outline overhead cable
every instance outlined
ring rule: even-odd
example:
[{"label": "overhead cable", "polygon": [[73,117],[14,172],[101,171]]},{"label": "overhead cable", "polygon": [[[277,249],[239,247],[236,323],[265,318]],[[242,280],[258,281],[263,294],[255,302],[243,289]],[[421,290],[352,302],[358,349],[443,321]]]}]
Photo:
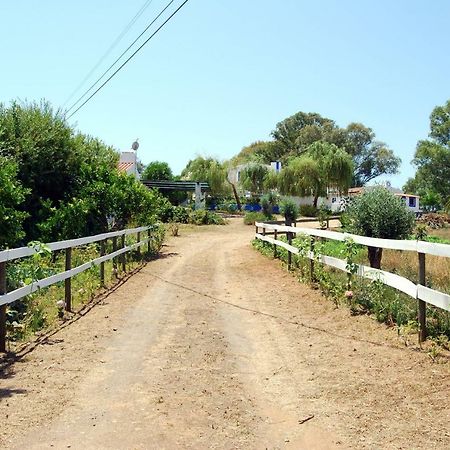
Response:
[{"label": "overhead cable", "polygon": [[135,23],[141,16],[153,0],[147,0],[144,4],[135,15],[122,31],[95,65],[89,72],[81,82],[74,90],[66,100],[63,105],[63,108],[74,97],[85,84],[97,69],[109,55],[112,51],[119,43],[128,32]]},{"label": "overhead cable", "polygon": [[[66,111],[67,114],[76,107],[101,81],[108,73],[123,57],[134,45],[146,32],[161,16],[170,6],[175,0],[171,0],[160,12],[145,28],[139,35],[121,54],[103,73],[77,100],[77,101],[70,106]],[[144,44],[148,41],[145,41],[144,43]]]}]

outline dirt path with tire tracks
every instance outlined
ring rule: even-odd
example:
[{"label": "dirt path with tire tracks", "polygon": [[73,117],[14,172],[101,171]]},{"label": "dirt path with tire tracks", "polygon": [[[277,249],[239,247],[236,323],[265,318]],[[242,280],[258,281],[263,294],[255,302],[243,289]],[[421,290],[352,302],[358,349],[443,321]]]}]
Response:
[{"label": "dirt path with tire tracks", "polygon": [[63,329],[4,371],[0,383],[1,448],[32,449],[56,448],[87,449],[325,449],[364,448],[411,449],[450,448],[450,364],[433,364],[427,354],[402,346],[395,333],[365,316],[351,317],[345,308],[337,309],[317,292],[300,284],[276,262],[262,256],[250,247],[253,228],[244,226],[240,220],[232,220],[228,226],[202,228],[169,240],[160,259],[151,262],[78,321]]}]

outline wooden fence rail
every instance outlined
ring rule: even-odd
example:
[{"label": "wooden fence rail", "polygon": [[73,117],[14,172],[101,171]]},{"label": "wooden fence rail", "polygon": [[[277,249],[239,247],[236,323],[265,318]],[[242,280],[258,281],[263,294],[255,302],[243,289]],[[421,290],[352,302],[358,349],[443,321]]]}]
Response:
[{"label": "wooden fence rail", "polygon": [[[388,249],[410,251],[416,252],[418,256],[418,276],[419,284],[416,284],[404,277],[389,272],[358,264],[356,275],[373,280],[377,280],[406,294],[418,301],[419,338],[421,342],[426,339],[426,315],[425,302],[450,312],[450,295],[425,286],[425,254],[450,258],[450,245],[417,241],[372,238],[356,235],[331,231],[296,227],[286,226],[268,223],[255,223],[255,224],[256,229],[255,238],[284,248],[288,251],[288,267],[290,268],[291,255],[300,253],[299,249],[291,244],[289,237],[296,233],[321,238],[343,241],[349,238],[354,242],[361,245]],[[305,256],[310,259],[312,265],[317,261],[348,273],[346,260],[324,255],[316,255],[312,249]],[[286,233],[288,243],[276,239],[282,233]],[[267,235],[268,230],[274,238]],[[262,233],[258,232],[261,227]]]},{"label": "wooden fence rail", "polygon": [[[113,260],[116,271],[117,267],[115,258],[121,256],[121,270],[126,271],[126,253],[136,249],[140,252],[140,246],[148,244],[148,253],[150,248],[152,225],[138,228],[129,229],[70,240],[60,241],[44,245],[52,251],[65,250],[65,271],[53,275],[33,282],[7,293],[6,266],[10,261],[32,256],[40,252],[40,244],[32,247],[24,247],[0,251],[0,352],[6,352],[6,305],[10,304],[41,289],[63,281],[65,282],[65,309],[70,312],[72,308],[71,278],[92,267],[100,265],[100,281],[103,286],[105,279],[105,268],[104,263],[109,260]],[[90,243],[100,242],[100,257],[91,260],[76,267],[72,267],[72,249]],[[138,242],[125,246],[125,236],[136,234]],[[113,246],[113,251],[107,255],[106,251],[108,238],[112,240]],[[141,240],[141,233],[147,231],[147,238]],[[117,248],[117,237],[120,237],[121,248]]]}]

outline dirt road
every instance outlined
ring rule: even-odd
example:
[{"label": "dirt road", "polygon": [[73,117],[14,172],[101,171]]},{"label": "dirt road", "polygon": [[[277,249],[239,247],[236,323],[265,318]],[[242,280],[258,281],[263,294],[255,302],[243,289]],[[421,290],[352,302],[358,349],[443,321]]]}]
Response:
[{"label": "dirt road", "polygon": [[240,220],[233,220],[226,227],[208,227],[170,239],[160,259],[151,262],[82,318],[59,332],[8,369],[0,381],[1,447],[21,449],[61,448],[82,449],[321,449],[368,448],[373,449],[450,448],[450,364],[433,364],[427,355],[402,346],[395,333],[365,316],[351,317],[345,308],[337,309],[317,292],[300,284],[276,262],[262,256],[250,247],[252,227],[245,227]]}]

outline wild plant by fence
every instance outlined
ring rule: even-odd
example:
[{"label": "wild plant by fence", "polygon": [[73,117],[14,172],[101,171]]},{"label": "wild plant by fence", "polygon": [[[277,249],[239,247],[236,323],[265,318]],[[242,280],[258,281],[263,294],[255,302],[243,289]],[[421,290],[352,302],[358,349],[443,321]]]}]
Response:
[{"label": "wild plant by fence", "polygon": [[[426,303],[450,312],[450,295],[430,288],[426,286],[426,254],[450,258],[450,245],[417,241],[380,239],[330,231],[296,227],[267,223],[255,223],[256,231],[255,238],[273,244],[275,257],[277,246],[282,247],[288,251],[288,266],[290,270],[293,254],[304,256],[310,260],[310,267],[311,277],[313,277],[314,263],[321,263],[355,275],[361,277],[373,280],[377,280],[404,293],[418,301],[419,340],[423,341],[426,337]],[[316,238],[349,242],[350,238],[353,243],[371,247],[416,252],[418,260],[418,285],[406,278],[393,273],[327,255],[318,254],[314,251]],[[301,249],[292,245],[292,236],[297,234],[308,235],[311,241],[308,249]],[[286,233],[287,243],[276,238],[282,233]],[[258,232],[261,227],[262,233]]]},{"label": "wild plant by fence", "polygon": [[[71,281],[74,276],[95,266],[100,266],[100,282],[103,287],[105,283],[105,262],[112,259],[114,268],[117,272],[117,264],[120,264],[122,271],[126,272],[126,253],[135,250],[140,254],[142,246],[147,245],[147,252],[150,253],[153,226],[146,226],[75,239],[43,244],[38,243],[25,247],[0,251],[0,352],[6,352],[6,306],[39,290],[64,281],[65,288],[64,305],[66,311],[72,311],[72,294]],[[65,250],[65,271],[37,280],[11,291],[7,293],[7,265],[16,260],[38,254],[43,247],[52,252]],[[92,243],[99,243],[100,257],[88,261],[76,267],[72,267],[72,249]],[[126,246],[126,237],[136,235],[136,242]],[[106,254],[108,240],[112,240],[112,252]],[[146,233],[147,237],[141,240],[141,236]]]}]

